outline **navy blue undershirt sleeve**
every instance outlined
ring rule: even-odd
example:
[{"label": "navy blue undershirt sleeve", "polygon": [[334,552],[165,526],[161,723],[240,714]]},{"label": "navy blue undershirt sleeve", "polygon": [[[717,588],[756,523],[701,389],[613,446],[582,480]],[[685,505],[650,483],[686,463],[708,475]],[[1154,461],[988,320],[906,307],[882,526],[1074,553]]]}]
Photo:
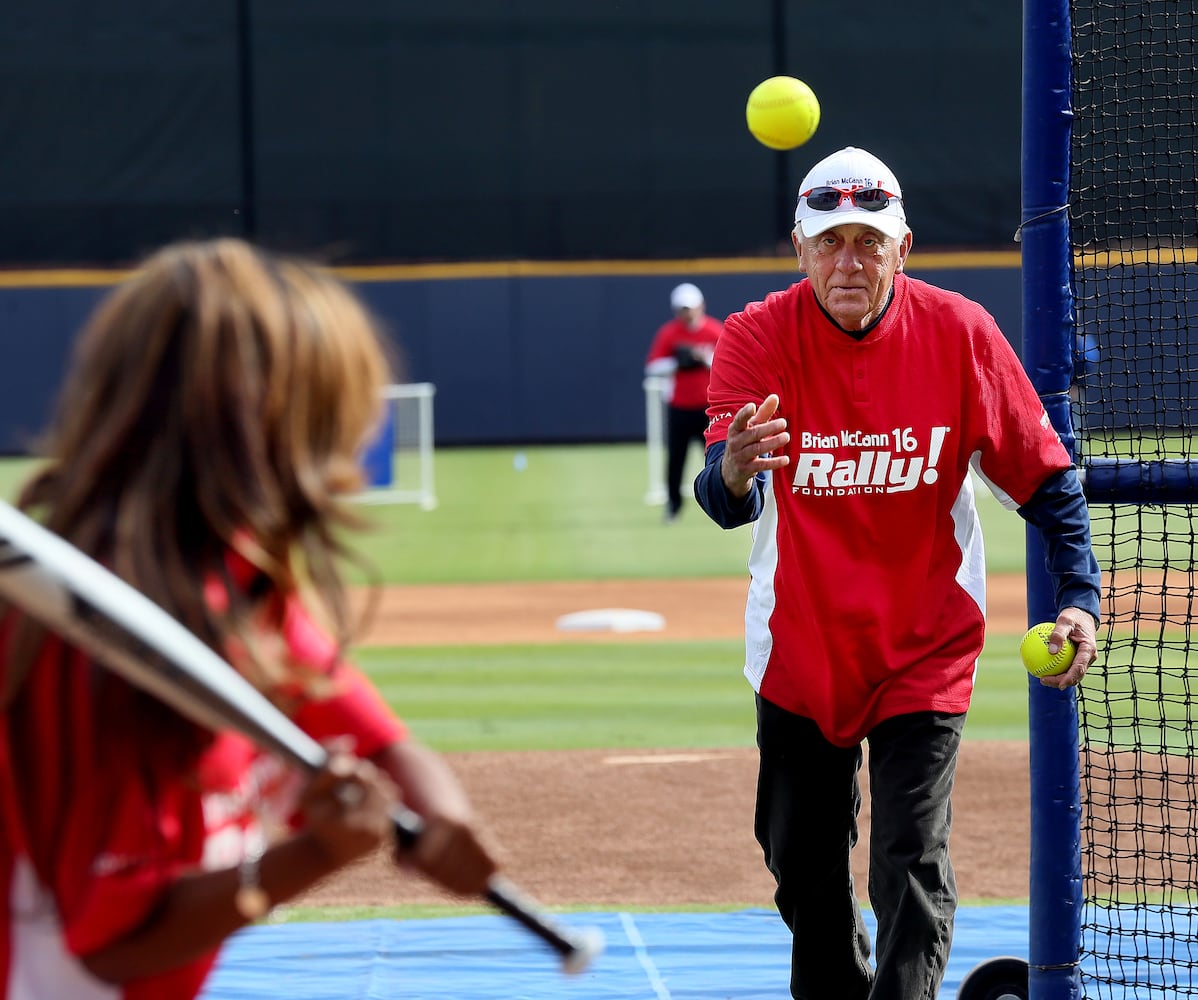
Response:
[{"label": "navy blue undershirt sleeve", "polygon": [[1040,531],[1044,543],[1046,567],[1053,581],[1057,608],[1076,607],[1089,612],[1097,622],[1100,618],[1101,579],[1099,566],[1092,552],[1088,510],[1080,481],[1075,470],[1070,468],[1050,477],[1018,511],[1021,517]]},{"label": "navy blue undershirt sleeve", "polygon": [[764,490],[767,478],[763,472],[756,476],[748,494],[742,498],[733,497],[724,485],[720,470],[720,466],[726,443],[718,441],[707,449],[705,455],[705,465],[696,478],[694,484],[694,495],[699,505],[715,523],[726,529],[736,528],[754,521],[761,515],[764,505]]}]

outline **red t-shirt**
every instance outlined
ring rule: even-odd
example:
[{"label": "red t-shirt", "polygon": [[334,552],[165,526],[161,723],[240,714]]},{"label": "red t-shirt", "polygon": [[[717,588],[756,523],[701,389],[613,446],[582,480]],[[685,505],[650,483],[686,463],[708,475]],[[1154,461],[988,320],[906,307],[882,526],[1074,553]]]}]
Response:
[{"label": "red t-shirt", "polygon": [[[124,683],[108,681],[101,703],[95,696],[97,669],[79,653],[60,656],[61,643],[49,640],[24,683],[18,718],[0,713],[0,887],[6,902],[0,909],[0,1000],[10,996],[184,1000],[197,994],[218,953],[161,976],[115,988],[91,978],[76,957],[102,949],[136,928],[159,902],[171,881],[185,868],[230,866],[240,861],[248,840],[260,836],[259,819],[272,815],[287,818],[298,786],[280,764],[232,733],[218,734],[197,765],[180,768],[131,725],[133,692]],[[366,678],[338,657],[332,640],[316,626],[296,599],[287,603],[282,634],[292,660],[325,674],[330,686],[317,697],[300,697],[292,716],[316,740],[350,735],[360,756],[368,756],[408,734]],[[51,843],[55,839],[54,870],[40,877],[31,864],[28,845]],[[29,815],[17,808],[16,777],[35,792]],[[32,739],[13,743],[17,729]],[[11,748],[36,745],[33,755]]]},{"label": "red t-shirt", "polygon": [[969,471],[971,463],[1009,507],[1022,505],[1053,472],[1070,467],[1070,460],[1009,343],[982,306],[899,273],[892,302],[879,323],[859,342],[835,326],[819,307],[806,279],[728,318],[715,358],[711,380],[707,445],[725,440],[732,417],[743,406],[777,392],[790,435],[789,465],[773,474],[763,513],[754,526],[746,620],[746,676],[761,696],[789,711],[815,720],[829,741],[850,747],[883,719],[913,711],[965,712],[970,702],[975,667],[984,640],[985,578],[983,545]]},{"label": "red t-shirt", "polygon": [[[161,899],[165,886],[202,856],[204,830],[199,795],[173,768],[170,753],[153,754],[131,724],[133,691],[119,682],[98,686],[90,662],[55,639],[47,641],[29,673],[15,709],[0,716],[0,889],[5,897],[0,919],[0,997],[124,998],[128,1000],[194,996],[199,990],[216,953],[165,975],[116,988],[93,978],[77,958],[115,941],[141,924]],[[29,857],[31,844],[47,849],[53,868],[37,874]],[[30,812],[18,809],[17,782],[30,792]]]},{"label": "red t-shirt", "polygon": [[[655,335],[645,364],[658,360],[675,357],[675,351],[681,346],[709,354],[717,342],[723,330],[723,323],[710,316],[705,316],[697,330],[691,330],[681,319],[674,319],[661,326]],[[672,406],[682,409],[704,410],[708,404],[707,391],[710,372],[708,365],[704,364],[691,368],[674,371],[672,395],[669,401]]]}]

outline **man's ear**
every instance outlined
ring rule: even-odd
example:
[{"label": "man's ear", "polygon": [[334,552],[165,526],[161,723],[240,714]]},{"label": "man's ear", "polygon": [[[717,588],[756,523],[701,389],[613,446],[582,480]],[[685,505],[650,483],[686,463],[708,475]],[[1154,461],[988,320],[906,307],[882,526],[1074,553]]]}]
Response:
[{"label": "man's ear", "polygon": [[909,228],[907,229],[899,245],[899,263],[895,273],[904,272],[905,261],[913,243],[913,235]]},{"label": "man's ear", "polygon": [[792,230],[791,237],[798,261],[798,268],[800,272],[806,273],[803,263],[803,248],[802,239],[799,233],[797,224]]}]

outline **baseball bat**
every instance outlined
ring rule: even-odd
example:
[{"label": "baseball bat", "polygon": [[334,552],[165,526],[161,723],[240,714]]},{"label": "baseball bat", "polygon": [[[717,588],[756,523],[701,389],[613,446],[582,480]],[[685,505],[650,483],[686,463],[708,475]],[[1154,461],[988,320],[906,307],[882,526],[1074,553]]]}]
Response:
[{"label": "baseball bat", "polygon": [[[310,773],[321,768],[328,758],[325,749],[293,723],[232,666],[154,602],[75,547],[7,503],[0,501],[0,595],[137,687],[147,691],[189,719],[211,730],[236,730],[258,745]],[[599,930],[573,930],[554,921],[533,901],[504,878],[493,875],[484,894],[489,903],[531,931],[557,952],[567,973],[581,972],[603,948]],[[411,847],[422,833],[422,819],[415,813],[397,804],[392,815],[399,844]]]}]

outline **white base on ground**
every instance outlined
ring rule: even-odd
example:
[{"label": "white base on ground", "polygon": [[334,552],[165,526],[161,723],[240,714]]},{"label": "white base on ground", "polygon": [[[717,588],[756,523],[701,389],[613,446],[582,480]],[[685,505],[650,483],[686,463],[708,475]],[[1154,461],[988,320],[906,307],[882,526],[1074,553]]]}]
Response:
[{"label": "white base on ground", "polygon": [[556,621],[556,629],[564,631],[599,631],[620,632],[661,631],[665,625],[665,618],[658,613],[642,610],[618,608],[601,608],[579,611],[560,616]]}]

